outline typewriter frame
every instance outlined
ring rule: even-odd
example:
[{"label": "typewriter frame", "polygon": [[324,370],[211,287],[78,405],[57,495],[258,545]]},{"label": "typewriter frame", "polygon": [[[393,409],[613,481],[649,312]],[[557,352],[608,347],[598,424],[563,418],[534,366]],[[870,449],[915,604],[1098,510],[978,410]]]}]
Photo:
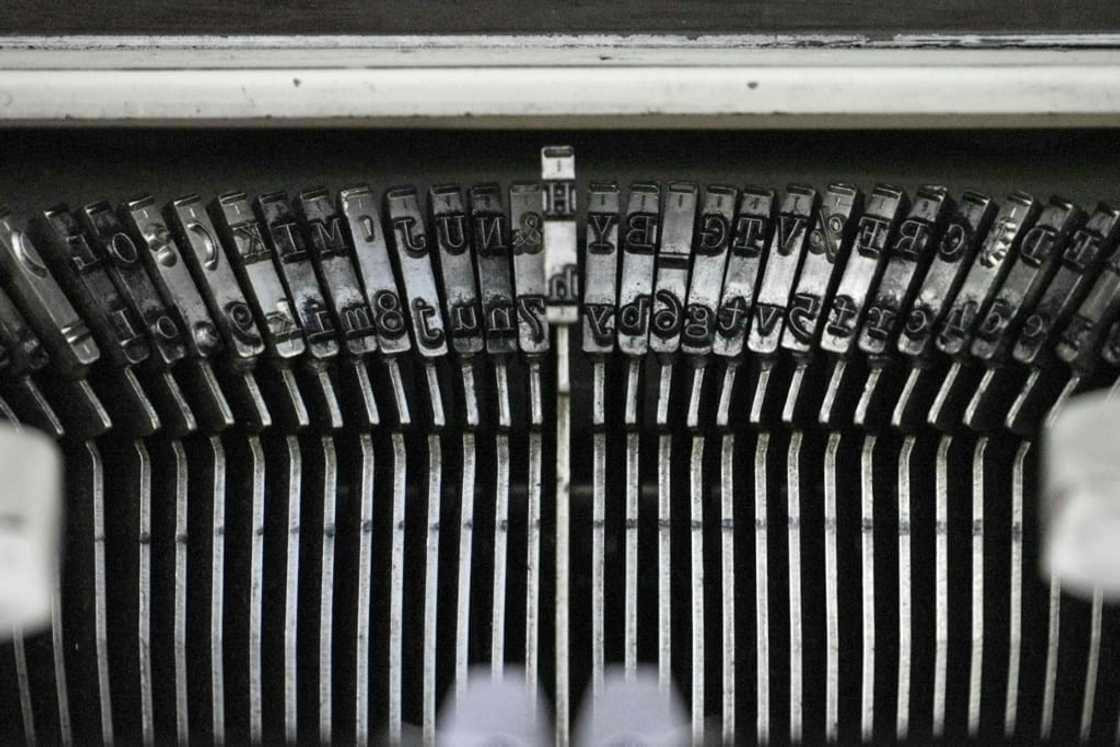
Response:
[{"label": "typewriter frame", "polygon": [[[1103,127],[1120,123],[1120,33],[1047,35],[896,35],[885,38],[859,34],[674,35],[250,36],[0,36],[0,123],[6,126],[64,125],[225,126],[700,128],[816,128]],[[952,88],[953,97],[927,94]]]}]

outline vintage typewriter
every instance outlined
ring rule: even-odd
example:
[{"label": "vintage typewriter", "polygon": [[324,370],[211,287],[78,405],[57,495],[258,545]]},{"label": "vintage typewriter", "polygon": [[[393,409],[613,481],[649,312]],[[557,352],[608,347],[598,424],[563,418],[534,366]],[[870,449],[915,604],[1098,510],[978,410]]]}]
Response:
[{"label": "vintage typewriter", "polygon": [[[473,671],[530,684],[539,697],[525,715],[566,745],[612,679],[648,671],[687,707],[680,739],[698,741],[1114,741],[1120,733],[1120,615],[1099,593],[1082,599],[1039,573],[1038,436],[1044,421],[1080,392],[1113,388],[1120,373],[1120,211],[1114,130],[1069,127],[1116,124],[1110,105],[1009,82],[998,69],[1009,58],[1089,93],[1115,89],[1115,45],[1072,39],[1023,46],[938,40],[977,74],[958,107],[886,100],[919,80],[891,55],[904,51],[935,63],[928,76],[945,81],[963,73],[921,42],[887,43],[886,89],[866,107],[782,100],[797,125],[888,128],[786,130],[770,99],[711,108],[708,100],[670,100],[647,122],[626,107],[628,87],[714,84],[706,93],[731,96],[799,80],[815,92],[846,83],[828,68],[849,51],[874,68],[874,42],[766,43],[528,42],[562,58],[550,89],[509,108],[448,61],[509,53],[505,45],[356,46],[384,69],[305,69],[278,43],[280,64],[226,68],[221,44],[41,43],[45,62],[15,42],[0,47],[0,82],[10,81],[15,124],[96,116],[146,127],[6,131],[0,233],[0,406],[6,421],[51,434],[66,453],[66,549],[49,628],[0,643],[0,737],[31,743],[433,742]],[[197,111],[208,124],[245,124],[280,111],[290,129],[179,129],[196,100],[177,76],[194,74],[230,107]],[[148,110],[97,99],[94,83],[121,71]],[[618,100],[610,111],[578,110],[581,76],[596,76]],[[525,51],[492,66],[493,86],[523,91]],[[463,113],[508,130],[415,129],[409,116],[460,124]],[[431,54],[445,67],[396,80],[405,53]],[[260,101],[234,103],[225,74],[240,75]],[[372,80],[388,103],[341,99]],[[786,65],[789,54],[822,55],[814,73]],[[322,130],[355,117],[386,129]],[[58,88],[46,103],[33,95],[49,73]],[[681,130],[604,131],[607,125],[685,127]],[[456,111],[456,85],[482,97]],[[956,116],[966,129],[930,129]],[[154,59],[125,64],[142,46]],[[447,93],[436,102],[409,87]]]}]

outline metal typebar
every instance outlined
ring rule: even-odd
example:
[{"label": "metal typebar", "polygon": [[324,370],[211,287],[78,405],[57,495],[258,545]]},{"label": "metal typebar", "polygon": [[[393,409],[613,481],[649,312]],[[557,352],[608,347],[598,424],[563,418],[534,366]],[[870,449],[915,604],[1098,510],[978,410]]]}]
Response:
[{"label": "metal typebar", "polygon": [[374,452],[371,434],[361,433],[358,438],[358,445],[361,455],[361,466],[358,484],[359,520],[359,543],[357,577],[356,637],[355,654],[355,741],[360,747],[369,743],[369,689],[371,634],[370,618],[372,597],[372,568],[374,504]]},{"label": "metal typebar", "polygon": [[692,671],[692,735],[694,743],[701,743],[704,737],[705,721],[705,656],[704,633],[705,608],[704,603],[704,562],[703,554],[704,472],[703,468],[705,437],[701,435],[693,435],[690,470],[691,524],[690,534],[691,538]]},{"label": "metal typebar", "polygon": [[1087,742],[1091,734],[1098,673],[1100,660],[1103,597],[1100,589],[1095,589],[1092,601],[1090,637],[1083,694],[1079,736],[1081,742]]},{"label": "metal typebar", "polygon": [[912,655],[912,632],[911,613],[912,607],[911,584],[911,484],[910,480],[911,458],[917,437],[909,435],[903,439],[898,456],[898,551],[899,635],[898,680],[896,706],[896,740],[905,741],[909,734]]},{"label": "metal typebar", "polygon": [[465,691],[469,661],[471,581],[471,567],[474,527],[474,510],[476,463],[477,459],[475,432],[467,431],[462,434],[462,469],[460,491],[460,531],[456,629],[455,696],[459,700]]},{"label": "metal typebar", "polygon": [[582,322],[582,350],[592,358],[592,412],[593,444],[592,489],[592,698],[598,697],[602,689],[605,657],[604,632],[605,575],[604,556],[605,537],[606,465],[606,389],[607,357],[616,349],[617,281],[619,258],[619,189],[615,182],[593,182],[588,188],[587,241],[584,257],[586,280],[580,311]]},{"label": "metal typebar", "polygon": [[671,660],[671,580],[672,576],[671,557],[671,520],[672,434],[663,433],[658,436],[658,640],[658,685],[664,691],[668,691],[672,683]]},{"label": "metal typebar", "polygon": [[[571,392],[569,376],[569,329],[579,321],[578,306],[580,283],[577,249],[575,164],[574,151],[570,146],[547,146],[541,149],[541,161],[545,298],[547,305],[546,319],[556,330],[556,476],[555,480],[556,532],[555,598],[556,630],[556,743],[567,746],[570,736],[570,636],[569,582],[570,566],[570,430]],[[539,569],[539,519],[540,505],[539,492],[535,510],[530,510],[531,531],[535,530],[536,542],[531,545],[530,570]],[[530,475],[530,487],[540,483],[539,465]],[[536,610],[529,630],[536,635]],[[537,604],[537,597],[531,596],[528,604]],[[528,684],[535,688],[535,679],[531,677]],[[540,434],[533,434],[539,443]]]},{"label": "metal typebar", "polygon": [[300,540],[302,465],[302,454],[297,436],[289,435],[284,438],[284,450],[287,467],[287,513],[285,520],[287,538],[284,592],[283,650],[284,694],[284,740],[292,744],[298,739],[297,704],[298,693],[297,668],[298,655],[297,644],[300,556]]},{"label": "metal typebar", "polygon": [[[531,431],[529,435],[529,460],[527,480],[527,499],[526,514],[528,535],[527,546],[526,586],[527,590],[525,617],[526,623],[525,656],[527,684],[534,692],[537,686],[538,672],[539,623],[541,570],[540,565],[540,538],[543,452],[542,435],[539,431]],[[561,658],[565,667],[569,657],[557,653],[557,667],[561,666]],[[560,640],[566,640],[566,636],[560,636]],[[532,700],[535,708],[536,698]]]},{"label": "metal typebar", "polygon": [[935,472],[935,647],[933,705],[933,736],[940,739],[944,733],[948,643],[948,491],[948,458],[953,438],[945,434],[938,441]]},{"label": "metal typebar", "polygon": [[874,451],[877,439],[876,435],[868,434],[864,438],[861,456],[861,542],[862,622],[861,725],[861,736],[864,742],[870,742],[874,735],[875,652],[876,640],[875,608],[874,523]]},{"label": "metal typebar", "polygon": [[592,697],[596,697],[600,694],[603,684],[603,670],[605,658],[604,609],[605,568],[604,563],[606,479],[606,433],[597,432],[593,434],[592,499],[592,683]]},{"label": "metal typebar", "polygon": [[491,649],[491,670],[494,677],[500,679],[504,673],[504,659],[507,560],[509,500],[510,482],[509,436],[507,433],[497,433],[496,438],[496,462],[497,466],[495,504],[494,570],[492,590]]},{"label": "metal typebar", "polygon": [[332,739],[333,675],[334,585],[335,549],[337,532],[336,515],[338,476],[337,456],[334,439],[331,435],[321,435],[319,441],[322,454],[321,497],[322,503],[321,554],[319,571],[318,676],[318,705],[319,739],[324,743],[330,743]]},{"label": "metal typebar", "polygon": [[429,433],[427,437],[428,459],[427,495],[426,552],[424,589],[423,676],[422,735],[425,744],[433,744],[435,740],[437,639],[436,635],[439,574],[439,547],[440,513],[442,482],[442,455],[440,437],[437,433]]},{"label": "metal typebar", "polygon": [[735,434],[727,433],[722,436],[721,463],[721,556],[722,594],[722,738],[725,745],[733,743],[736,732],[735,715],[736,643],[734,527],[734,464]]},{"label": "metal typebar", "polygon": [[[175,492],[174,555],[174,618],[173,643],[175,707],[176,717],[176,739],[178,744],[185,745],[189,740],[189,716],[188,712],[186,631],[188,540],[188,459],[183,444],[178,441],[171,441],[169,445],[173,464]],[[295,738],[294,727],[290,737]]]},{"label": "metal typebar", "polygon": [[401,737],[402,700],[403,612],[404,581],[405,499],[407,487],[407,456],[403,433],[393,432],[391,436],[393,452],[393,493],[390,598],[389,663],[388,681],[389,689],[389,718],[388,729],[390,741],[399,742]]},{"label": "metal typebar", "polygon": [[249,471],[250,489],[251,521],[249,635],[249,712],[250,738],[253,743],[260,743],[263,735],[262,668],[263,583],[265,519],[265,491],[266,487],[265,458],[260,438],[256,435],[246,435],[246,440],[250,456],[250,467]]},{"label": "metal typebar", "polygon": [[1023,441],[1018,448],[1013,465],[1011,495],[1010,603],[1009,608],[1009,647],[1007,689],[1004,720],[1004,735],[1008,740],[1014,737],[1016,730],[1022,649],[1023,581],[1024,475],[1025,463],[1032,446],[1032,441]]},{"label": "metal typebar", "polygon": [[640,493],[640,479],[639,462],[640,435],[633,430],[626,433],[626,482],[625,535],[626,558],[624,646],[624,664],[626,676],[632,680],[636,674],[637,662],[638,606],[638,528]]},{"label": "metal typebar", "polygon": [[1040,739],[1046,741],[1050,739],[1053,720],[1056,691],[1060,635],[1061,605],[1061,590],[1057,577],[1051,577],[1049,588],[1048,625],[1043,697],[1040,726]]},{"label": "metal typebar", "polygon": [[767,459],[770,437],[770,432],[761,431],[757,435],[754,466],[755,581],[756,585],[756,608],[757,714],[756,733],[759,743],[769,742],[770,729],[769,603],[768,583],[767,514],[768,503],[767,484]]},{"label": "metal typebar", "polygon": [[981,681],[984,647],[984,458],[989,439],[984,435],[978,439],[974,448],[972,468],[972,608],[971,619],[972,631],[970,655],[968,715],[968,728],[970,738],[976,739],[979,731],[981,708]]},{"label": "metal typebar", "polygon": [[800,459],[804,433],[800,430],[791,431],[787,457],[787,486],[789,589],[790,703],[790,740],[796,743],[801,741],[803,729],[803,656],[801,540],[801,490]]},{"label": "metal typebar", "polygon": [[839,685],[839,646],[837,548],[837,483],[836,464],[841,434],[833,431],[829,435],[824,458],[824,525],[826,636],[826,713],[825,728],[826,738],[832,742],[836,741],[838,729]]}]

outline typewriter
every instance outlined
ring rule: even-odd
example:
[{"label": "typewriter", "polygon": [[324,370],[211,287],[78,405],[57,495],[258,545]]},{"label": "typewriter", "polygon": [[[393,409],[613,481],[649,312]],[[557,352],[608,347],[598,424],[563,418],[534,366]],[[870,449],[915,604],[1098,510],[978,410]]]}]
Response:
[{"label": "typewriter", "polygon": [[[961,115],[971,130],[691,129],[697,123],[783,127],[749,102],[733,112],[671,101],[655,122],[685,130],[603,131],[605,122],[634,127],[625,101],[589,129],[566,129],[482,96],[467,113],[513,129],[494,131],[402,128],[408,116],[461,118],[419,95],[394,110],[392,66],[366,73],[389,86],[387,111],[348,100],[327,111],[302,108],[301,89],[325,85],[323,70],[265,72],[258,94],[284,76],[292,130],[129,129],[8,130],[0,250],[0,409],[9,423],[55,437],[65,453],[65,550],[48,628],[0,642],[0,737],[30,743],[433,743],[474,678],[524,683],[530,696],[524,716],[559,744],[574,743],[613,683],[655,677],[657,691],[684,704],[681,731],[659,742],[1114,741],[1120,734],[1120,614],[1099,592],[1083,599],[1039,572],[1038,433],[1078,393],[1120,389],[1120,216],[1113,131],[1065,127],[1114,123],[1107,106],[1052,97],[1012,113],[1034,129],[984,129],[985,102],[910,113],[879,99],[886,125]],[[213,62],[222,49],[186,43],[126,70],[155,114],[85,95],[71,46],[44,44],[75,115],[168,126],[189,115],[158,62],[189,51]],[[640,70],[615,82],[615,95],[642,77],[643,42],[615,41],[618,48],[543,46],[570,61],[557,68],[556,107],[597,93],[563,88],[587,55],[619,54]],[[37,68],[14,43],[0,49],[18,125],[63,118],[33,96]],[[698,42],[659,55],[815,54],[806,46],[720,46]],[[1086,92],[1114,67],[1113,52],[1070,42]],[[386,130],[317,130],[297,127],[369,116]],[[76,50],[112,72],[128,43]],[[727,73],[764,90],[791,69],[740,70]],[[664,72],[668,89],[713,71],[687,65]],[[875,113],[836,107],[834,126],[856,126]],[[787,102],[797,123],[821,126],[813,106]],[[246,124],[255,114],[235,107],[207,124]],[[378,59],[405,54],[388,44],[361,52]],[[589,125],[574,107],[561,125]]]}]

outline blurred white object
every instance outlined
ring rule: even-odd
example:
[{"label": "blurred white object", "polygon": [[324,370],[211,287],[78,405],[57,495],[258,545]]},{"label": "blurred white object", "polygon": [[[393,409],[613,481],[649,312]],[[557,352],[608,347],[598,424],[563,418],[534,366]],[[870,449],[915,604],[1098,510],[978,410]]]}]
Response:
[{"label": "blurred white object", "polygon": [[7,638],[14,628],[32,628],[47,624],[50,613],[51,599],[59,566],[61,510],[61,459],[57,445],[43,434],[30,430],[19,430],[12,426],[0,424],[0,639]]},{"label": "blurred white object", "polygon": [[1089,598],[1099,589],[1106,598],[1120,599],[1120,400],[1110,400],[1106,392],[1095,392],[1073,398],[1047,425],[1043,434],[1041,512],[1043,540],[1043,570],[1067,591]]},{"label": "blurred white object", "polygon": [[590,692],[585,699],[575,732],[574,744],[590,747],[602,747],[618,745],[666,746],[690,744],[690,723],[682,701],[675,689],[661,690],[658,685],[657,671],[651,668],[640,668],[633,680],[627,680],[621,669],[606,672],[600,696],[592,702]]},{"label": "blurred white object", "polygon": [[502,679],[493,679],[489,667],[474,667],[468,676],[468,684],[461,698],[450,706],[442,717],[438,737],[439,744],[454,747],[481,747],[495,745],[506,747],[536,747],[551,743],[545,709],[540,705],[538,693],[526,686],[523,672],[515,668],[507,667]]}]

